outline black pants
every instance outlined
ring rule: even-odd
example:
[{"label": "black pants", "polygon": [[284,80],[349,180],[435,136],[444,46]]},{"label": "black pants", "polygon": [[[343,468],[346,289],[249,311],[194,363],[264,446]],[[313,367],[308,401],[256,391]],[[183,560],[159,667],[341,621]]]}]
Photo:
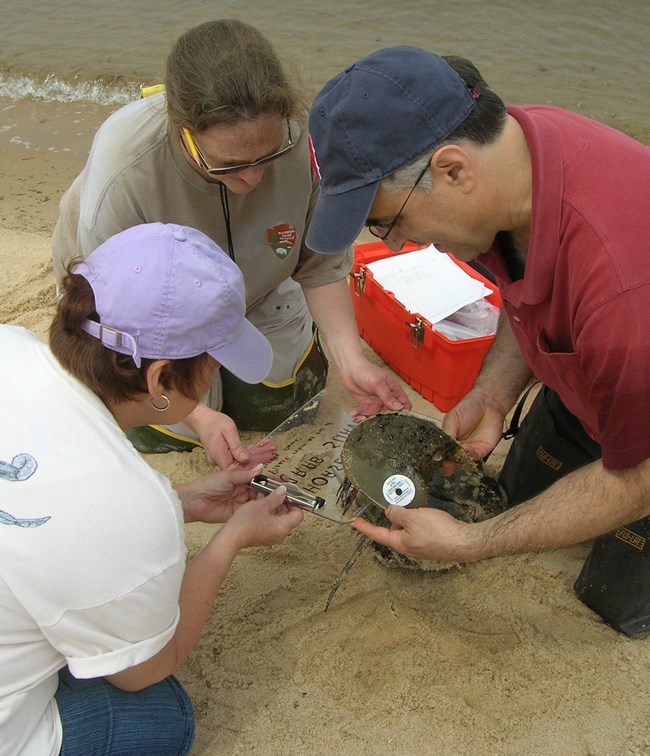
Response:
[{"label": "black pants", "polygon": [[[509,506],[514,506],[541,493],[561,477],[601,457],[601,447],[587,435],[579,421],[565,407],[556,393],[546,387],[542,387],[515,436],[499,477],[499,481],[507,494]],[[579,598],[613,627],[630,636],[650,631],[650,516],[624,527],[597,538],[574,586]]]}]

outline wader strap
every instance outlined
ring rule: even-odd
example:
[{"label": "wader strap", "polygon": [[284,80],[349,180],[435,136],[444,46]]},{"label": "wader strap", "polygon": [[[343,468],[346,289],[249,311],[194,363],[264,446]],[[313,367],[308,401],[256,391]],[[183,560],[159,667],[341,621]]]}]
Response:
[{"label": "wader strap", "polygon": [[503,432],[501,438],[507,440],[514,437],[519,430],[521,417],[525,403],[532,389],[540,383],[540,381],[536,381],[529,386],[520,399],[512,416],[509,427]]},{"label": "wader strap", "polygon": [[[521,416],[527,399],[532,389],[540,383],[540,381],[536,381],[528,387],[521,397],[514,411],[508,428],[502,432],[501,437],[494,448],[499,444],[501,440],[508,440],[514,437],[519,430],[520,426]],[[482,460],[483,463],[487,461],[494,450],[493,448]]]}]

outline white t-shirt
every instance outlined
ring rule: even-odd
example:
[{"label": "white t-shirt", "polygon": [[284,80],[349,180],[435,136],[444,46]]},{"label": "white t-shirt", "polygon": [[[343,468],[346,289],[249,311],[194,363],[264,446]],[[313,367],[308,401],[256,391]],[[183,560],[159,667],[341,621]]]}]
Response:
[{"label": "white t-shirt", "polygon": [[172,638],[179,618],[178,600],[186,555],[181,504],[169,481],[144,463],[99,397],[62,369],[46,345],[25,329],[0,324],[0,420],[2,428],[0,435],[0,755],[59,754],[61,742],[61,724],[53,696],[58,684],[58,670],[67,664],[77,678],[93,678],[115,673],[153,657]]}]

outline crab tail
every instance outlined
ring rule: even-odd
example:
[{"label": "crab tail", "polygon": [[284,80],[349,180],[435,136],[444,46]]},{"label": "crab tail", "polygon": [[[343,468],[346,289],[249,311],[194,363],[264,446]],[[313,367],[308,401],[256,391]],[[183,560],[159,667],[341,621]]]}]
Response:
[{"label": "crab tail", "polygon": [[357,545],[353,553],[337,577],[333,584],[325,604],[324,610],[326,612],[335,594],[343,581],[363,551],[371,542],[365,535]]}]

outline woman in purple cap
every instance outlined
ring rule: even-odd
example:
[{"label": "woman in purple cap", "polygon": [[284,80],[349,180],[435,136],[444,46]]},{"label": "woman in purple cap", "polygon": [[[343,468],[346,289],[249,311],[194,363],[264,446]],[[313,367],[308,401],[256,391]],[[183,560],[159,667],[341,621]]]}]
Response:
[{"label": "woman in purple cap", "polygon": [[[190,699],[172,674],[191,652],[234,557],[242,547],[280,543],[302,520],[302,512],[286,504],[283,487],[260,499],[247,486],[261,467],[228,469],[176,486],[149,467],[124,434],[139,424],[179,421],[195,408],[220,364],[247,383],[262,381],[269,371],[273,354],[265,337],[246,319],[244,281],[237,267],[208,236],[191,228],[157,223],[135,226],[109,239],[67,275],[50,331],[49,348],[24,328],[0,325],[0,348],[11,369],[0,372],[0,408],[4,432],[0,447],[0,633],[0,741],[3,754],[186,754],[192,743],[194,723]],[[225,523],[186,566],[183,524],[194,521]]]}]

